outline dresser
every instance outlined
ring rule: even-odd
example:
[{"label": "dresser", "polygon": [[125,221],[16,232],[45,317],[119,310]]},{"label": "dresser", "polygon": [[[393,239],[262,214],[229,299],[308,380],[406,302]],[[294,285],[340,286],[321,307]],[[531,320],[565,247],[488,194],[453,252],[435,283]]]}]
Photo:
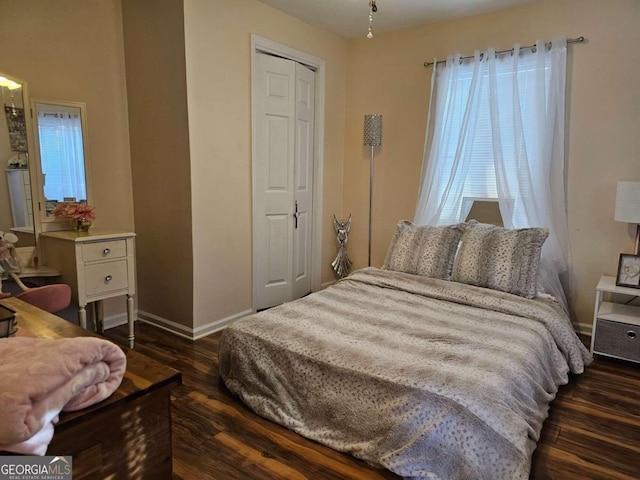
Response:
[{"label": "dresser", "polygon": [[42,263],[61,272],[60,282],[70,284],[73,295],[79,306],[79,322],[81,327],[87,328],[87,306],[91,303],[97,331],[103,331],[103,317],[102,300],[120,296],[126,296],[127,316],[129,331],[129,346],[133,349],[135,340],[134,323],[135,268],[135,233],[109,230],[91,229],[87,232],[63,231],[41,233],[39,238]]},{"label": "dresser", "polygon": [[[55,427],[55,432],[46,455],[73,456],[73,479],[172,479],[171,390],[181,384],[181,373],[133,350],[125,349],[127,367],[121,385],[110,397],[99,403],[75,412],[62,412]],[[12,297],[0,300],[0,304],[17,312],[17,336],[27,336],[53,339],[96,335],[69,322]]]}]

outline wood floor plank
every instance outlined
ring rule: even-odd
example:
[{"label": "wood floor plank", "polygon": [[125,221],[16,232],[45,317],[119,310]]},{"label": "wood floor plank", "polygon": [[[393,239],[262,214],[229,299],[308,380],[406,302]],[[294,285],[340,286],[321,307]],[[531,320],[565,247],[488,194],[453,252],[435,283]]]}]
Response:
[{"label": "wood floor plank", "polygon": [[[595,432],[576,427],[569,425],[564,425],[561,430],[562,436],[571,435],[574,437],[581,438],[583,442],[594,442],[588,448],[592,450],[599,448],[594,444],[602,444],[603,451],[609,458],[619,454],[622,458],[617,463],[621,464],[632,461],[635,467],[637,472],[640,472],[640,442],[638,438],[632,439],[625,439],[611,435],[607,430],[603,431]],[[557,441],[562,440],[559,435]]]},{"label": "wood floor plank", "polygon": [[[229,392],[219,378],[217,360],[219,333],[193,342],[139,321],[136,325],[136,350],[181,371],[184,383],[172,392],[173,453],[174,476],[175,480],[269,480],[287,478],[304,478],[313,480],[351,479],[400,479],[389,471],[372,468],[362,461],[306,439],[255,414]],[[533,457],[531,478],[538,480],[627,480],[640,478],[640,370],[637,365],[599,357],[582,375],[571,375],[569,384],[561,387],[551,407]],[[107,337],[124,346],[128,343],[126,325],[106,331]]]},{"label": "wood floor plank", "polygon": [[551,444],[549,445],[555,444],[559,436],[561,431],[561,426],[557,425],[550,422],[547,422],[541,433],[539,441],[541,443]]},{"label": "wood floor plank", "polygon": [[554,403],[549,416],[554,423],[578,426],[590,431],[599,432],[606,432],[610,435],[633,442],[640,441],[640,417],[629,415],[623,410],[613,411],[610,405],[603,405],[585,402],[580,400],[557,398]]},{"label": "wood floor plank", "polygon": [[638,480],[638,476],[630,476],[615,469],[604,467],[594,462],[592,462],[574,453],[550,446],[546,445],[540,445],[536,450],[535,459],[530,478],[533,479],[558,480],[562,479],[609,480]]},{"label": "wood floor plank", "polygon": [[258,466],[263,470],[267,471],[278,478],[297,480],[303,480],[307,477],[294,469],[278,461],[271,456],[265,454],[240,441],[236,438],[224,432],[220,432],[215,438],[224,448],[234,451],[241,458],[241,462],[247,466],[253,467]]},{"label": "wood floor plank", "polygon": [[615,471],[621,474],[637,478],[640,471],[640,458],[638,454],[639,443],[637,438],[624,441],[609,437],[608,432],[591,432],[567,426],[562,428],[557,442],[553,447],[564,452],[569,452],[589,464],[595,464],[609,471]]},{"label": "wood floor plank", "polygon": [[317,466],[326,467],[335,474],[339,474],[341,478],[362,478],[365,474],[369,479],[398,478],[389,472],[383,470],[371,471],[368,466],[363,468],[363,464],[354,465],[354,459],[341,453],[307,440],[300,436],[286,429],[274,429],[272,423],[257,416],[244,407],[240,409],[235,406],[210,398],[205,398],[197,392],[193,392],[190,396],[210,406],[211,411],[219,415],[229,417],[234,425],[244,425],[249,427],[255,438],[261,437],[269,439],[274,443],[283,447],[290,451],[295,452],[296,456]]}]

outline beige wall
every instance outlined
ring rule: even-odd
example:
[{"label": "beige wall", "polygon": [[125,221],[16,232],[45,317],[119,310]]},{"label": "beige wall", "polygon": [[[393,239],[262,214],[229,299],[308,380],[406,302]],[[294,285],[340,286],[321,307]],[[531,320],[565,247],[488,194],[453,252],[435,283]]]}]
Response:
[{"label": "beige wall", "polygon": [[640,90],[638,83],[640,72],[640,2],[633,0],[543,0],[528,5],[499,12],[377,35],[372,40],[358,39],[349,42],[345,155],[344,209],[355,214],[349,247],[356,267],[363,267],[367,256],[368,150],[362,144],[362,116],[368,113],[382,113],[384,120],[383,146],[376,152],[376,174],[374,192],[373,265],[381,265],[396,222],[401,218],[413,219],[420,175],[431,70],[423,68],[423,62],[455,52],[468,53],[492,46],[500,49],[509,48],[516,42],[529,46],[538,38],[549,39],[559,35],[570,37],[585,36],[589,43],[569,46],[568,65],[567,140],[568,144],[568,210],[575,275],[572,303],[579,323],[590,324],[593,313],[594,289],[601,274],[615,275],[619,252],[632,252],[635,227],[613,221],[616,182],[620,180],[640,180]]},{"label": "beige wall", "polygon": [[[24,2],[0,0],[0,44],[4,47],[0,56],[0,70],[27,81],[31,97],[37,97],[82,102],[86,102],[88,121],[88,147],[94,199],[97,217],[95,227],[132,231],[134,224],[128,129],[124,57],[120,1],[82,0],[31,0]],[[124,311],[123,301],[115,301],[106,307],[106,314]]]},{"label": "beige wall", "polygon": [[251,141],[251,34],[255,34],[326,60],[326,90],[324,160],[324,200],[323,209],[322,282],[333,280],[330,264],[336,253],[332,215],[344,216],[342,205],[342,172],[347,46],[344,40],[302,22],[254,0],[184,0],[191,170],[193,222],[194,285],[194,327],[232,316],[252,308]]},{"label": "beige wall", "polygon": [[131,157],[137,241],[138,305],[140,311],[165,318],[188,327],[192,327],[193,297],[193,263],[191,229],[191,190],[185,62],[183,0],[153,0],[151,9],[149,0],[127,0],[122,4],[131,148]]}]

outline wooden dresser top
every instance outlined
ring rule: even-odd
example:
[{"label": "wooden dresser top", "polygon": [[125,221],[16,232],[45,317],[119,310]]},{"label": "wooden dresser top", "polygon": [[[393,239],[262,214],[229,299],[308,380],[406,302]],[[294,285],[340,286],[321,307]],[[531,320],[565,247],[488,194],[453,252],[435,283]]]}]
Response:
[{"label": "wooden dresser top", "polygon": [[[121,403],[168,385],[177,386],[181,384],[181,373],[175,370],[131,349],[122,347],[127,359],[127,368],[121,385],[110,397],[99,403],[77,412],[61,412],[59,425],[67,423],[73,423],[86,415],[94,412],[112,408]],[[100,337],[100,336],[54,315],[44,311],[13,297],[1,299],[0,303],[16,312],[18,330],[15,336],[46,338],[50,339],[69,338],[85,336]]]}]

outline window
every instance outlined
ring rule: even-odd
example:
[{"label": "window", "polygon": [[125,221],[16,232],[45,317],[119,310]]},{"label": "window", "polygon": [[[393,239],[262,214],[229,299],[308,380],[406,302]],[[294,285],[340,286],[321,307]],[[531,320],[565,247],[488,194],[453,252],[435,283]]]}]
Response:
[{"label": "window", "polygon": [[472,203],[468,199],[496,199],[506,228],[545,227],[549,229],[549,235],[543,248],[540,275],[545,290],[567,307],[560,276],[569,270],[569,243],[566,213],[564,174],[564,121],[566,62],[566,39],[553,40],[550,50],[541,40],[534,49],[520,49],[516,44],[513,55],[497,55],[493,48],[482,54],[478,51],[471,60],[462,60],[460,55],[448,56],[446,65],[437,67],[431,94],[430,116],[433,120],[433,129],[426,141],[421,188],[416,208],[415,223],[423,225],[446,225],[464,221]]},{"label": "window", "polygon": [[[438,157],[430,159],[440,163],[441,180],[437,185],[437,198],[446,197],[441,214],[447,224],[465,220],[468,210],[463,199],[468,198],[497,200],[499,195],[498,188],[509,186],[505,196],[511,203],[513,224],[521,226],[529,226],[522,202],[514,202],[512,198],[522,196],[532,198],[535,194],[533,185],[539,177],[540,143],[540,132],[537,124],[535,83],[539,80],[535,55],[521,55],[514,72],[511,56],[497,58],[492,69],[488,64],[488,58],[484,56],[480,62],[462,62],[451,72],[439,72],[439,80],[443,76],[448,88],[438,88],[437,111],[443,113],[436,118],[436,131],[440,131]],[[549,65],[545,64],[543,68],[544,88],[548,88],[550,77]],[[501,173],[506,178],[501,182],[497,182]]]}]

